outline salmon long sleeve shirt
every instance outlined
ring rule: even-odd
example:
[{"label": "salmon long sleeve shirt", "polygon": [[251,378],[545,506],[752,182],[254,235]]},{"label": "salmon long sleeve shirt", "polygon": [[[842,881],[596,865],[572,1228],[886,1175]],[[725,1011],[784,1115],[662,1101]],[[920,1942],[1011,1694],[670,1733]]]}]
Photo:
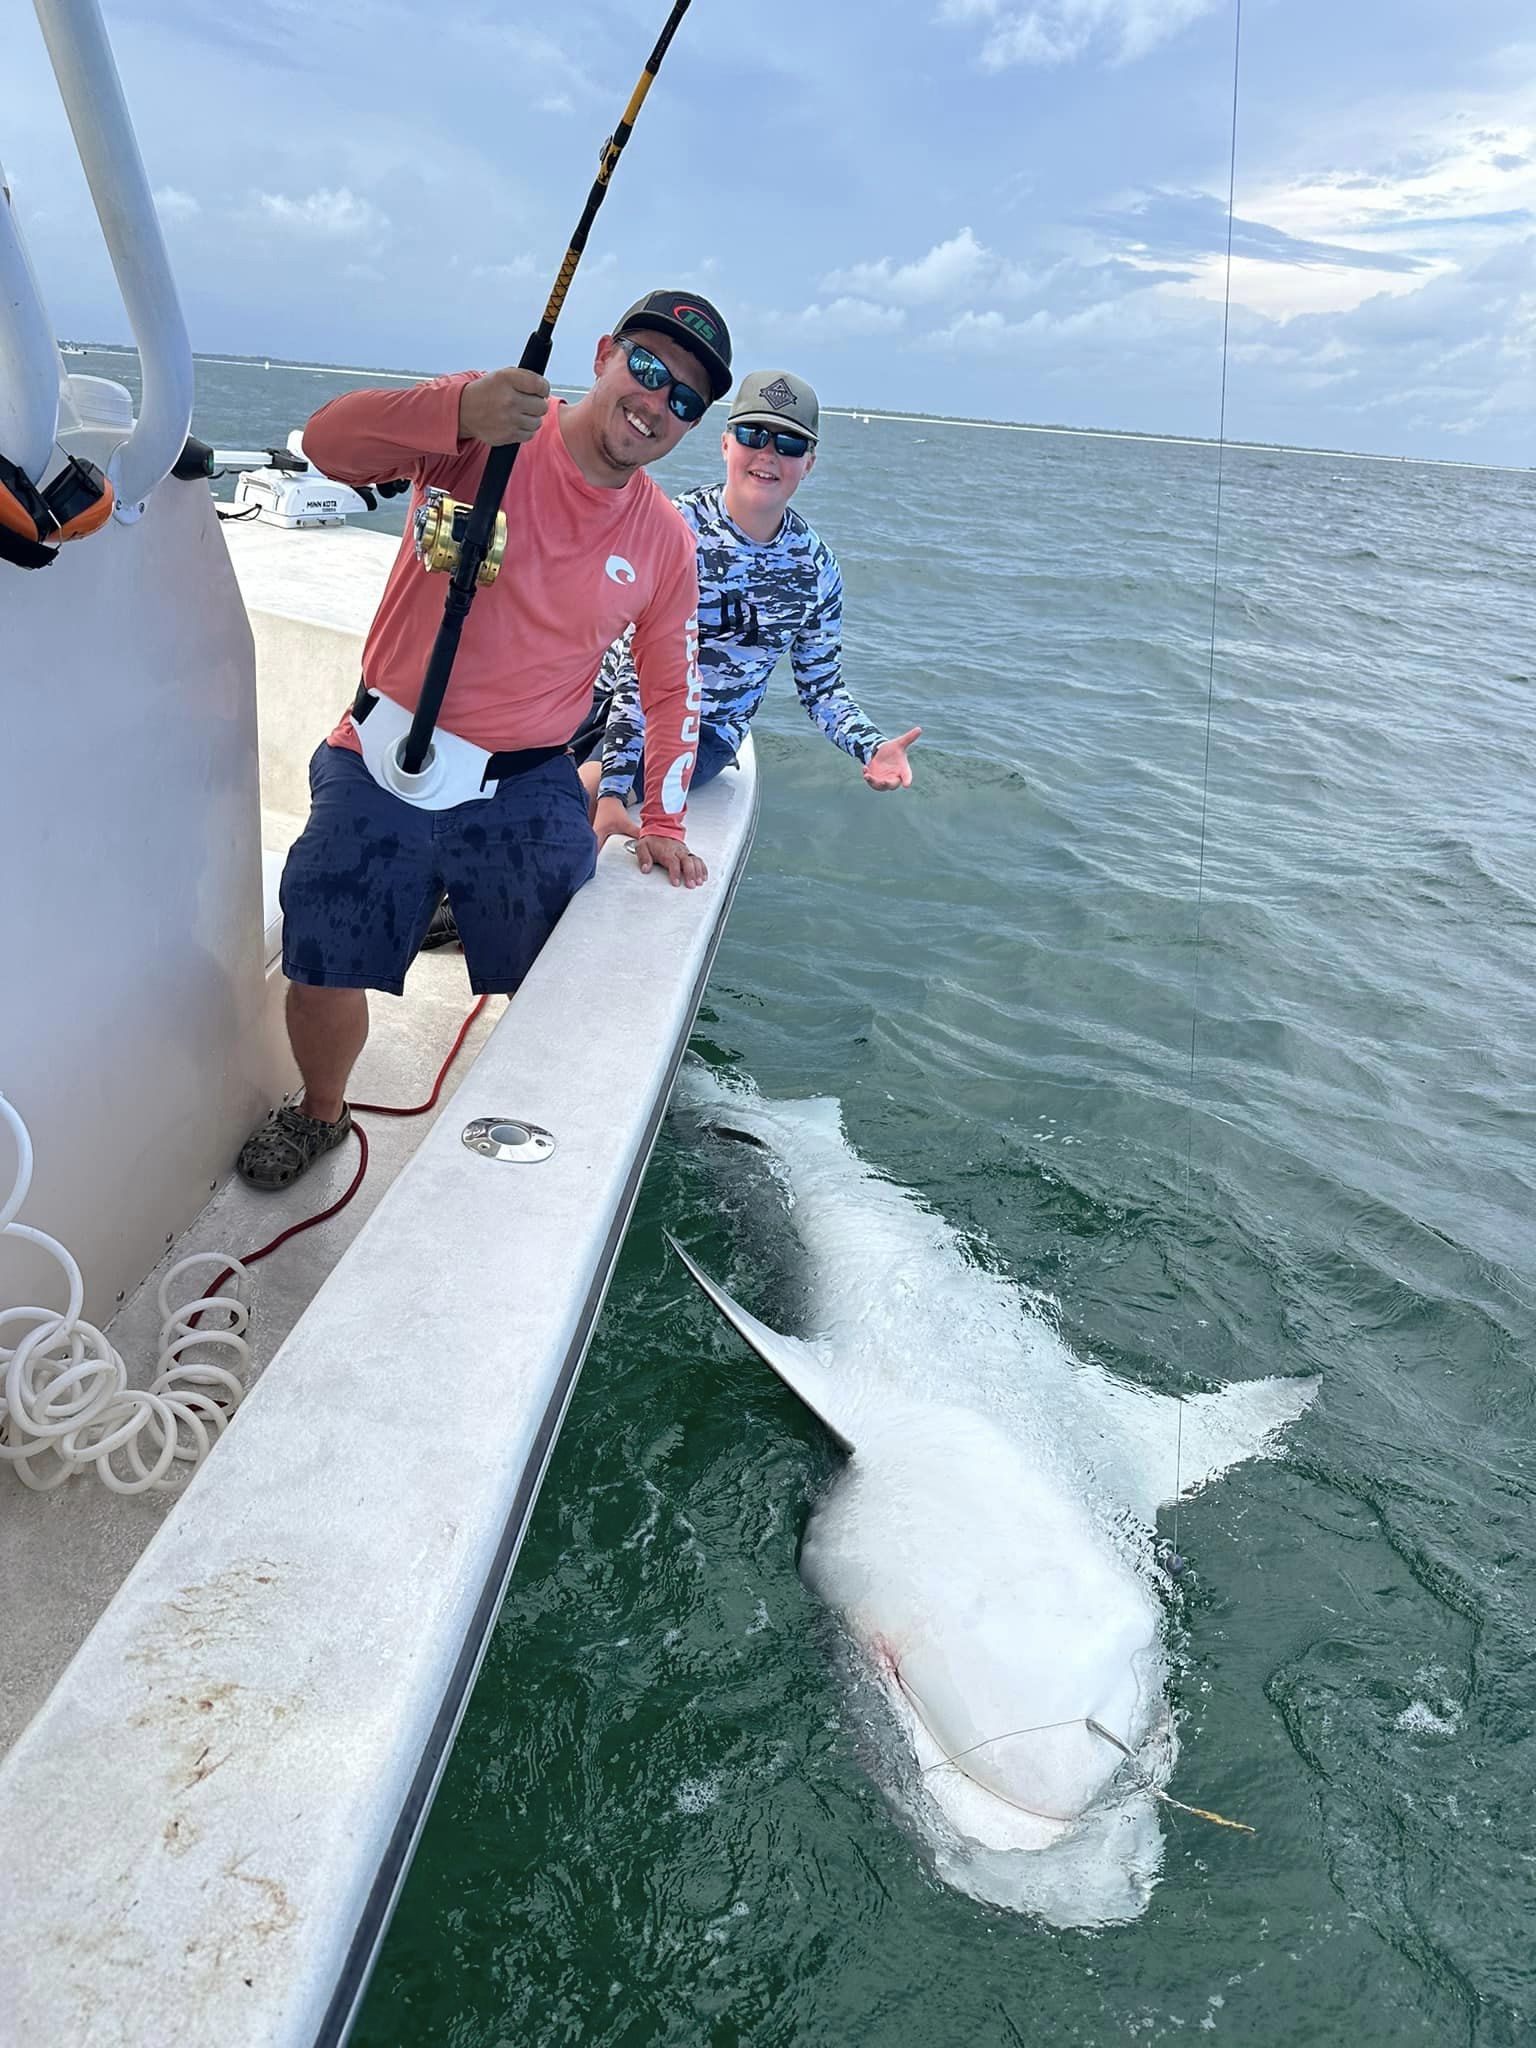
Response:
[{"label": "salmon long sleeve shirt", "polygon": [[[641,828],[648,834],[681,841],[699,726],[695,537],[660,487],[641,471],[616,490],[591,485],[562,439],[559,402],[551,406],[534,438],[520,448],[503,501],[508,530],[506,554],[496,581],[478,590],[463,631],[439,722],[444,729],[489,752],[563,745],[589,712],[594,678],[608,645],[634,621],[634,658],[647,729],[663,738],[654,758],[668,766],[648,781]],[[415,557],[414,520],[428,488],[436,486],[462,501],[472,501],[489,452],[485,443],[459,438],[460,393],[479,371],[437,378],[403,391],[361,390],[337,397],[314,414],[304,431],[305,452],[322,473],[352,485],[406,476],[412,484],[409,519],[363,649],[363,678],[369,688],[414,711],[444,607],[447,579],[427,572]],[[332,744],[361,751],[349,712],[329,736]]]}]

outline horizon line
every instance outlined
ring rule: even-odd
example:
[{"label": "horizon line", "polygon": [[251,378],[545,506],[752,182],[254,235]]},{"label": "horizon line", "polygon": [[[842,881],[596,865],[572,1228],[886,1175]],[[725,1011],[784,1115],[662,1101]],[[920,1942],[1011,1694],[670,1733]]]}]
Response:
[{"label": "horizon line", "polygon": [[[1360,461],[1483,470],[1503,474],[1531,475],[1536,467],[1445,456],[1386,454],[1309,444],[1289,444],[1117,428],[1091,427],[895,411],[872,406],[821,406],[827,416],[870,421],[876,420],[1002,431],[1131,441],[1145,444],[1237,449],[1246,451],[1293,454]],[[207,354],[193,350],[193,360],[239,367],[269,363],[314,374],[383,378],[415,383],[440,373],[304,362],[267,356]],[[138,352],[121,344],[71,343],[72,348],[130,355]],[[552,390],[579,391],[586,387],[551,383]]]}]

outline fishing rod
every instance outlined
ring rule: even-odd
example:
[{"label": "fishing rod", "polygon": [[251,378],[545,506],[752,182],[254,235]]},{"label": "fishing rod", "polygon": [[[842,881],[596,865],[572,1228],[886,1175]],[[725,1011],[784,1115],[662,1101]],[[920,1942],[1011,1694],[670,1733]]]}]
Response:
[{"label": "fishing rod", "polygon": [[[493,445],[471,507],[439,505],[436,535],[423,534],[423,557],[431,567],[453,567],[443,617],[438,628],[412,724],[396,755],[402,775],[415,777],[423,771],[469,610],[484,568],[486,583],[494,578],[504,544],[500,510],[520,443]],[[676,0],[617,126],[602,149],[599,168],[539,323],[527,341],[517,367],[543,375],[550,359],[554,329],[612,175],[666,52],[692,0]],[[443,533],[442,513],[446,512],[450,531]]]}]

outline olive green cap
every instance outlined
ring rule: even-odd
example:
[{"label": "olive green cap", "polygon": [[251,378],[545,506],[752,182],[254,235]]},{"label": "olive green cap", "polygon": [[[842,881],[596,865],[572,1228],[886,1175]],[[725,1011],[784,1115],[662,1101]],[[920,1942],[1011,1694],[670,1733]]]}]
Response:
[{"label": "olive green cap", "polygon": [[819,433],[819,406],[815,391],[806,381],[781,370],[751,373],[744,377],[731,406],[728,424],[760,424],[803,434],[815,443]]}]

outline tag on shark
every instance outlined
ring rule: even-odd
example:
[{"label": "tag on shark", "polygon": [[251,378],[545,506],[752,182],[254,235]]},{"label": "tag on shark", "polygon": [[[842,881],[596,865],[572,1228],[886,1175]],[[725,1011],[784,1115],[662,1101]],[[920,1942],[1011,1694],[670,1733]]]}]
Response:
[{"label": "tag on shark", "polygon": [[715,1308],[830,1432],[848,1461],[808,1520],[800,1560],[806,1583],[840,1614],[887,1698],[916,1764],[898,1795],[929,1842],[939,1872],[962,1890],[1066,1926],[1133,1918],[1149,1898],[1163,1855],[1156,1806],[1177,1757],[1153,1559],[1153,1518],[1178,1484],[1185,1495],[1246,1459],[1267,1454],[1313,1398],[1316,1380],[1265,1379],[1178,1400],[1146,1391],[1076,1359],[1015,1285],[974,1265],[953,1232],[911,1195],[874,1175],[846,1143],[835,1103],[775,1103],[694,1073],[684,1089],[695,1107],[767,1147],[785,1184],[811,1269],[814,1340],[780,1334],[745,1309],[668,1238]]}]

